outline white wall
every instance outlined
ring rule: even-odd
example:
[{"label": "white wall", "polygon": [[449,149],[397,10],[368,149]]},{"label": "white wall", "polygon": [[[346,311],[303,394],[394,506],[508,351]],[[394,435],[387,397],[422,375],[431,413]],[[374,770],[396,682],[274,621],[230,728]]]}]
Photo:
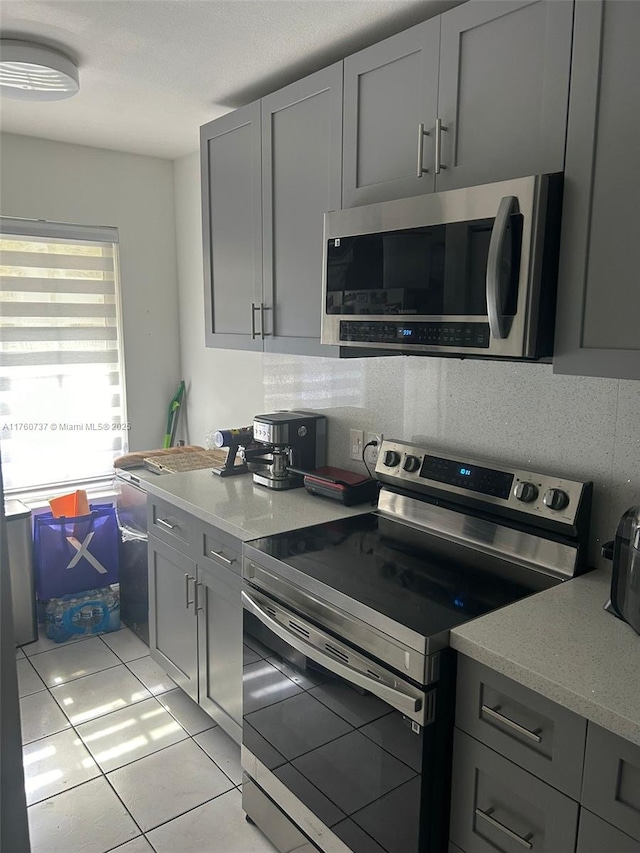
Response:
[{"label": "white wall", "polygon": [[166,160],[3,133],[0,138],[0,210],[3,215],[79,224],[116,226],[119,231],[128,414],[131,427],[129,442],[131,450],[161,447],[165,429],[167,406],[180,381],[178,307],[172,162]]},{"label": "white wall", "polygon": [[264,411],[262,357],[260,353],[211,349],[205,347],[203,267],[200,200],[200,178],[199,155],[195,153],[174,162],[177,252],[179,286],[181,359],[183,375],[187,384],[187,417],[183,426],[188,426],[188,435],[182,434],[190,443],[207,445],[211,432],[220,429],[241,426],[251,423],[254,415]]}]

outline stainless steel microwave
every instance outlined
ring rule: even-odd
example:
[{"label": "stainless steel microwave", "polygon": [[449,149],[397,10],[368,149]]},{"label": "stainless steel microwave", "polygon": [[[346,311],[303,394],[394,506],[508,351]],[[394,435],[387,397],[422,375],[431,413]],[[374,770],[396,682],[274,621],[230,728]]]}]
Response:
[{"label": "stainless steel microwave", "polygon": [[552,355],[562,184],[562,175],[540,175],[325,213],[324,239],[322,343],[392,352],[520,359],[537,359]]}]

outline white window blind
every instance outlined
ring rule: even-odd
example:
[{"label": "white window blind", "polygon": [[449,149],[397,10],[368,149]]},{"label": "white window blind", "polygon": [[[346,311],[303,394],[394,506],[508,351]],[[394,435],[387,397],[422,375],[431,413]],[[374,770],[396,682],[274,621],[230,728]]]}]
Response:
[{"label": "white window blind", "polygon": [[118,236],[116,228],[93,228],[4,218],[0,218],[0,435],[5,492],[13,493],[41,487],[56,487],[89,482],[112,473],[113,458],[128,450],[118,270]]}]

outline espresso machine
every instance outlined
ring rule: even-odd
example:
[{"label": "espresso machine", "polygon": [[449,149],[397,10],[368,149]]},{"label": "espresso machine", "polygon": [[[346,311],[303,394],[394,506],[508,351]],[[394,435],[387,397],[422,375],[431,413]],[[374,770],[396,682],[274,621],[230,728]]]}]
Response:
[{"label": "espresso machine", "polygon": [[303,486],[303,475],[299,471],[312,471],[326,464],[326,416],[309,412],[299,411],[283,411],[255,416],[253,423],[253,447],[243,449],[242,454],[245,461],[253,471],[253,479],[255,483],[274,489],[281,490]]}]

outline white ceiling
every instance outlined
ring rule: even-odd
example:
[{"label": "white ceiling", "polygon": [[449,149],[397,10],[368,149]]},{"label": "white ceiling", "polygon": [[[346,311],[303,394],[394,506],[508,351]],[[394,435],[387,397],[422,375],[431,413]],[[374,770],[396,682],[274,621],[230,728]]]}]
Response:
[{"label": "white ceiling", "polygon": [[79,63],[80,93],[67,101],[28,103],[3,98],[0,103],[2,131],[175,159],[198,149],[198,126],[383,38],[453,6],[462,0],[2,0],[0,7],[0,31],[3,38],[29,39],[62,49]]}]

